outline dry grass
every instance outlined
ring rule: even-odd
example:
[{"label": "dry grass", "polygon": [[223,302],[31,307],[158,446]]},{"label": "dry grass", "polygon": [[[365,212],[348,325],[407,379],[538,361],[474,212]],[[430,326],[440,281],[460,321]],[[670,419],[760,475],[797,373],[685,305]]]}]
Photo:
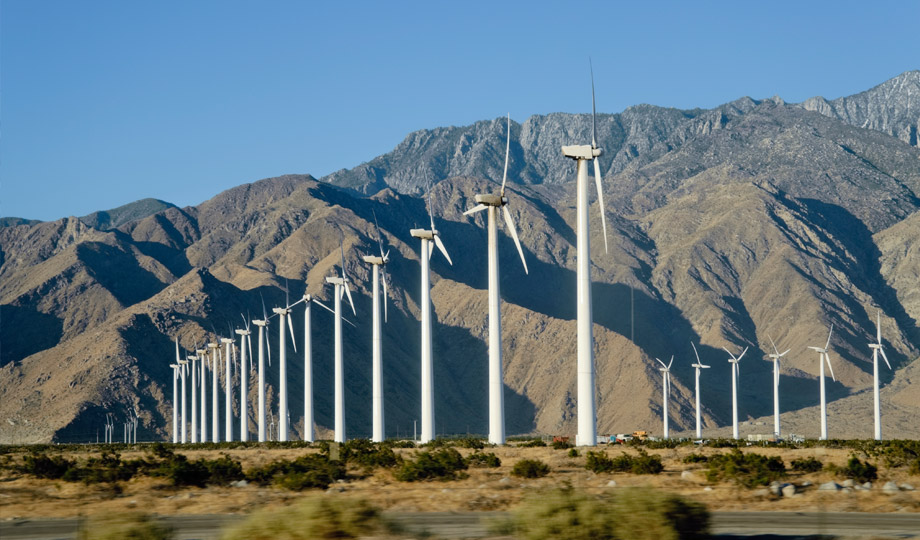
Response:
[{"label": "dry grass", "polygon": [[[682,458],[692,452],[708,455],[728,450],[688,447],[647,451],[661,456],[665,469],[661,475],[595,474],[584,469],[584,450],[578,458],[568,457],[568,451],[543,448],[500,447],[489,449],[503,461],[500,468],[469,468],[467,478],[446,482],[436,481],[408,483],[395,481],[390,470],[377,470],[373,475],[336,484],[329,489],[329,496],[345,499],[364,499],[385,511],[459,511],[504,510],[514,507],[528,494],[541,489],[567,485],[593,493],[639,486],[648,486],[683,495],[705,504],[712,510],[920,512],[920,491],[885,495],[878,489],[885,481],[908,482],[920,488],[920,477],[909,477],[904,469],[888,470],[881,467],[876,488],[869,491],[831,493],[819,492],[812,488],[793,498],[776,499],[758,491],[739,488],[730,483],[710,484],[705,481],[705,464],[683,464]],[[27,517],[69,517],[135,510],[156,514],[201,514],[246,513],[267,505],[284,506],[303,497],[303,493],[250,484],[244,487],[174,488],[161,479],[143,477],[120,483],[117,490],[106,486],[8,476],[0,477],[0,518]],[[813,457],[827,464],[845,465],[850,450],[821,448],[796,450],[750,447],[742,451],[781,456],[788,467],[793,459]],[[278,459],[292,459],[312,450],[270,449],[245,449],[222,451],[241,462],[245,470]],[[510,471],[515,462],[524,458],[541,460],[552,468],[545,478],[523,480],[512,477]],[[787,481],[820,483],[837,479],[823,471],[805,475],[791,475]],[[182,453],[193,459],[200,457],[217,458],[221,451],[194,450]],[[611,456],[637,450],[621,447],[601,448]],[[409,457],[416,451],[409,449],[396,449],[399,454]],[[141,453],[124,452],[122,458],[141,457]],[[682,471],[691,471],[692,477],[682,478]],[[458,449],[465,456],[473,451]]]}]

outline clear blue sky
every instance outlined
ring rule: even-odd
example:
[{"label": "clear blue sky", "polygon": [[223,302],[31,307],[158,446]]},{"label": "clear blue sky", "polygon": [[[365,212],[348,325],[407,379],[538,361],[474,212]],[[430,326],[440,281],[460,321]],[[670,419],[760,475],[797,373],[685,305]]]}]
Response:
[{"label": "clear blue sky", "polygon": [[778,95],[793,103],[817,94],[832,98],[865,90],[904,71],[920,67],[920,49],[917,38],[920,4],[917,0],[889,2],[553,2],[449,1],[403,2],[240,1],[0,0],[0,215],[49,220],[115,207],[148,196],[182,205],[197,204],[232,186],[289,172],[321,175],[360,164],[392,149],[411,131],[447,125],[464,125],[510,113],[518,123],[535,114],[590,111],[587,59],[593,57],[599,111],[613,113],[640,102],[685,108],[711,107],[745,95],[760,98]]}]

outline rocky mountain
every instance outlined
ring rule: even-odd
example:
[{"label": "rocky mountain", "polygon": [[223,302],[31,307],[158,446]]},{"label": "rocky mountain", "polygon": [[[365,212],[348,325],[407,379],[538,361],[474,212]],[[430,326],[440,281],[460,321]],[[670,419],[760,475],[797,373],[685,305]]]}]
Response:
[{"label": "rocky mountain", "polygon": [[[675,356],[670,425],[689,430],[693,424],[692,341],[711,368],[703,375],[704,426],[715,433],[731,422],[730,383],[726,349],[748,351],[742,363],[741,413],[753,431],[772,413],[772,366],[763,360],[772,340],[791,351],[781,371],[782,414],[799,434],[817,436],[817,359],[806,347],[822,343],[833,324],[832,356],[836,381],[828,381],[832,436],[865,437],[866,396],[871,384],[870,349],[876,311],[880,311],[886,348],[895,370],[882,369],[886,436],[920,437],[915,377],[920,351],[920,298],[916,284],[920,263],[920,148],[885,132],[876,116],[866,127],[775,98],[761,101],[746,98],[709,110],[680,111],[642,105],[598,118],[610,249],[605,252],[596,203],[591,209],[598,414],[600,433],[660,429],[661,381],[654,359]],[[495,192],[503,163],[504,120],[415,132],[390,153],[320,180],[294,174],[232,188],[193,208],[164,207],[134,219],[89,222],[74,217],[47,223],[12,222],[0,230],[0,442],[93,439],[106,411],[122,414],[131,405],[141,410],[141,438],[164,438],[171,419],[173,338],[189,351],[261,314],[263,299],[270,308],[308,292],[328,299],[324,277],[338,270],[340,241],[345,245],[347,271],[356,285],[357,328],[346,330],[346,414],[350,437],[370,435],[370,273],[358,256],[376,251],[375,214],[391,256],[389,321],[383,329],[387,434],[406,436],[419,413],[419,248],[408,230],[429,221],[421,189],[431,177],[434,217],[455,265],[436,255],[432,260],[437,430],[443,434],[487,431],[485,230],[483,216],[464,217],[476,193]],[[500,233],[506,409],[509,433],[573,433],[575,429],[575,235],[574,164],[562,157],[559,146],[590,140],[590,116],[553,113],[513,124],[509,197],[530,272],[525,275],[510,237]],[[318,428],[332,426],[332,317],[320,310],[313,313],[313,366]],[[303,360],[289,349],[290,411],[295,433],[301,431]],[[269,403],[277,409],[277,365],[269,371]],[[897,102],[911,85],[893,85],[889,98]],[[302,335],[303,311],[294,311],[294,324]],[[277,359],[277,336],[268,337]]]}]

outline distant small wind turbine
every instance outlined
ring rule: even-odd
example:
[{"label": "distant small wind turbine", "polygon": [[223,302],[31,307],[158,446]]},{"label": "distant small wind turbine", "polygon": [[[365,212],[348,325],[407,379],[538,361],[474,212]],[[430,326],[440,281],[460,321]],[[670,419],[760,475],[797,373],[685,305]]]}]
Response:
[{"label": "distant small wind turbine", "polygon": [[511,215],[507,207],[508,199],[505,195],[505,188],[509,160],[510,140],[510,114],[508,120],[504,172],[500,191],[498,195],[475,195],[474,200],[479,204],[463,214],[468,216],[484,210],[488,210],[488,243],[489,327],[489,443],[501,445],[505,443],[505,433],[503,395],[503,379],[499,269],[497,227],[500,211],[502,212],[507,229],[514,241],[522,261],[526,273],[528,273],[527,266]]},{"label": "distant small wind turbine", "polygon": [[199,418],[197,410],[198,400],[198,383],[199,368],[196,362],[200,359],[196,353],[195,355],[187,356],[186,360],[190,362],[191,370],[191,387],[190,391],[191,399],[191,443],[197,443],[199,436],[198,422]]},{"label": "distant small wind turbine", "polygon": [[235,345],[235,340],[229,337],[224,337],[219,340],[225,347],[225,358],[224,362],[225,372],[225,441],[230,443],[233,439],[233,422],[232,399],[233,352]]},{"label": "distant small wind turbine", "polygon": [[591,72],[592,98],[592,145],[582,145],[562,146],[563,156],[576,160],[577,166],[577,178],[576,182],[577,204],[576,214],[577,228],[576,262],[577,270],[576,286],[578,291],[577,310],[577,420],[578,428],[576,439],[576,446],[595,446],[597,442],[596,404],[595,399],[596,385],[595,380],[592,299],[590,268],[590,234],[588,210],[588,162],[593,161],[596,186],[606,253],[607,249],[607,238],[600,169],[598,159],[603,153],[597,142],[596,111],[592,68]]},{"label": "distant small wind turbine", "polygon": [[383,384],[382,347],[382,334],[380,316],[380,286],[382,281],[383,295],[384,319],[386,319],[386,307],[387,285],[384,267],[388,261],[388,253],[383,251],[381,236],[375,213],[374,212],[375,226],[379,251],[379,256],[371,255],[362,256],[363,261],[373,267],[372,296],[372,442],[382,442],[385,438]]},{"label": "distant small wind turbine", "polygon": [[273,312],[279,317],[279,369],[280,373],[279,378],[279,421],[278,440],[285,443],[288,439],[288,403],[287,380],[287,363],[285,326],[289,329],[294,351],[296,354],[296,342],[294,336],[293,323],[291,317],[291,306],[288,299],[288,289],[285,287],[286,301],[286,307],[280,308],[273,308]]},{"label": "distant small wind turbine", "polygon": [[218,378],[219,373],[220,347],[218,343],[208,343],[207,346],[209,354],[209,365],[211,373],[212,391],[211,401],[212,405],[211,424],[211,442],[215,443],[219,442],[219,402],[218,398],[219,384]]},{"label": "distant small wind turbine", "polygon": [[169,366],[172,370],[173,379],[172,420],[172,440],[173,444],[179,443],[178,416],[179,401],[178,390],[179,371],[182,367],[178,364],[169,364]]},{"label": "distant small wind turbine", "polygon": [[662,372],[663,378],[663,439],[669,439],[669,421],[668,408],[671,382],[670,381],[670,369],[674,359],[673,354],[670,361],[666,366],[658,357],[656,360],[662,367],[658,370]]},{"label": "distant small wind turbine", "polygon": [[268,324],[268,317],[263,300],[262,306],[263,310],[263,318],[251,321],[259,328],[258,333],[258,404],[257,420],[258,442],[266,442],[266,417],[265,394],[265,329]]},{"label": "distant small wind turbine", "polygon": [[879,377],[878,366],[878,355],[881,354],[890,371],[891,367],[884,350],[881,337],[880,312],[877,311],[877,343],[868,345],[873,351],[873,365],[874,387],[874,422],[875,428],[874,435],[876,440],[882,440],[881,430],[880,411]]},{"label": "distant small wind turbine", "polygon": [[432,347],[432,324],[430,290],[430,273],[429,262],[432,254],[431,243],[433,242],[452,266],[452,262],[435,227],[431,207],[430,193],[431,187],[429,183],[427,198],[427,207],[431,226],[430,230],[418,229],[411,229],[409,234],[421,240],[420,262],[421,266],[421,302],[420,306],[421,318],[421,443],[428,443],[435,438],[435,424]]},{"label": "distant small wind turbine", "polygon": [[179,353],[178,338],[176,338],[176,352],[177,362],[180,366],[181,388],[181,443],[184,444],[188,441],[187,437],[186,400],[187,393],[186,386],[186,379],[189,366],[188,365],[188,359],[184,360],[179,359]]},{"label": "distant small wind turbine", "polygon": [[236,329],[236,334],[240,335],[241,339],[240,348],[241,352],[240,375],[240,386],[241,390],[240,397],[240,430],[242,442],[248,442],[249,437],[248,416],[248,376],[252,366],[252,358],[251,333],[248,320],[244,317],[245,329]]},{"label": "distant small wind turbine", "polygon": [[344,372],[342,320],[342,308],[341,303],[342,299],[346,294],[354,315],[356,316],[348,279],[345,270],[345,264],[343,238],[340,244],[341,276],[325,277],[325,282],[334,285],[334,311],[335,315],[334,324],[334,441],[341,443],[346,442]]},{"label": "distant small wind turbine", "polygon": [[701,428],[700,393],[700,370],[710,368],[710,366],[704,365],[700,361],[699,356],[694,344],[691,341],[691,345],[694,351],[697,362],[691,366],[695,368],[695,390],[696,412],[696,436],[699,440],[701,437]]},{"label": "distant small wind turbine", "polygon": [[821,427],[821,440],[827,440],[826,396],[825,387],[825,362],[830,371],[833,380],[836,381],[830,361],[828,351],[833,329],[833,325],[831,325],[827,342],[824,348],[809,346],[808,348],[819,353],[819,360],[820,372],[819,376],[820,386]]},{"label": "distant small wind turbine", "polygon": [[747,351],[748,347],[743,350],[738,357],[736,357],[724,347],[723,348],[730,356],[729,362],[732,367],[732,406],[733,428],[733,439],[739,439],[738,415],[737,400],[737,389],[740,379],[740,368],[739,364],[741,359]]},{"label": "distant small wind turbine", "polygon": [[768,355],[773,364],[773,371],[774,419],[774,435],[778,440],[781,436],[779,395],[778,390],[780,378],[779,363],[779,359],[786,355],[791,349],[785,351],[780,353],[772,339],[772,337],[768,336],[775,352]]}]

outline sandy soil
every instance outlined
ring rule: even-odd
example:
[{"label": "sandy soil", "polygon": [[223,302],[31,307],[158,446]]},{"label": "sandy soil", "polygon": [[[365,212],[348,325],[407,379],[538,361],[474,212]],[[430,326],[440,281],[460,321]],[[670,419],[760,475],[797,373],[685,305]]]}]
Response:
[{"label": "sandy soil", "polygon": [[[666,471],[653,477],[627,474],[594,474],[584,468],[585,457],[569,458],[566,451],[547,448],[500,447],[486,450],[493,452],[502,460],[502,466],[494,469],[468,469],[469,477],[461,480],[408,483],[395,481],[390,471],[380,470],[362,479],[360,469],[349,471],[356,477],[332,486],[327,492],[329,496],[366,499],[382,509],[393,511],[459,511],[504,510],[514,507],[522,498],[541,489],[567,484],[596,493],[636,486],[656,488],[682,494],[705,504],[712,510],[911,512],[920,512],[920,490],[887,495],[879,489],[888,480],[920,486],[920,476],[909,477],[903,469],[888,470],[880,466],[878,480],[870,491],[818,492],[815,486],[830,480],[842,481],[825,472],[803,475],[791,474],[786,481],[801,484],[807,481],[814,485],[792,498],[775,498],[763,490],[739,488],[729,483],[710,484],[706,482],[704,464],[683,464],[682,458],[692,452],[711,454],[727,450],[704,448],[684,448],[648,451],[662,456]],[[174,489],[160,479],[142,478],[120,483],[117,489],[101,485],[42,480],[6,474],[0,478],[0,519],[31,517],[69,517],[138,509],[157,514],[201,514],[246,513],[263,506],[286,504],[300,497],[300,493],[270,487],[262,488],[251,484],[244,487]],[[824,449],[791,450],[753,447],[743,451],[782,456],[788,468],[791,460],[812,456],[826,463],[845,464],[850,450]],[[242,462],[244,469],[282,458],[290,459],[312,450],[274,449],[244,449],[223,452]],[[524,480],[510,476],[514,462],[524,458],[539,459],[550,465],[552,473],[542,479]],[[221,451],[181,451],[190,458],[216,457]],[[614,446],[600,449],[612,456],[636,450]],[[123,458],[140,457],[142,453],[125,452]],[[411,456],[416,450],[400,449],[402,456]],[[89,455],[76,453],[69,456],[84,459]],[[464,456],[472,451],[459,449]]]}]

